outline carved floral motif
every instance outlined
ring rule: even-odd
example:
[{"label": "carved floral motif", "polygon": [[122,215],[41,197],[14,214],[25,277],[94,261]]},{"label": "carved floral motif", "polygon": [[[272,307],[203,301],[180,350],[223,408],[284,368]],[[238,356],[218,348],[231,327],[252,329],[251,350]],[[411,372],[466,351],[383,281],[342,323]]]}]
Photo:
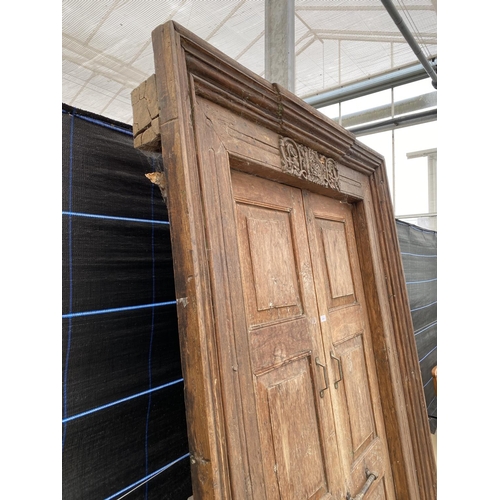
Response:
[{"label": "carved floral motif", "polygon": [[329,158],[306,146],[297,143],[292,139],[285,137],[280,137],[279,142],[281,157],[281,164],[283,171],[290,174],[332,189],[340,190],[340,185],[338,168],[335,160]]}]

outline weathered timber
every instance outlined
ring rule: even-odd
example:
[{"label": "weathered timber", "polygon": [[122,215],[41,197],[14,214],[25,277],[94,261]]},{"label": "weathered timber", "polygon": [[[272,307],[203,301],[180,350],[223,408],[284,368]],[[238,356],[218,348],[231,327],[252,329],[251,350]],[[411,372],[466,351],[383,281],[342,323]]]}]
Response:
[{"label": "weathered timber", "polygon": [[161,144],[159,122],[159,110],[156,86],[156,75],[153,74],[132,91],[131,96],[133,115],[133,129],[134,147],[138,149],[146,151],[161,152]]},{"label": "weathered timber", "polygon": [[172,21],[153,30],[153,43],[164,178],[150,179],[164,187],[170,220],[194,500],[301,498],[344,498],[363,490],[373,498],[419,500],[436,500],[436,473],[409,305],[383,158],[346,131],[282,87],[262,79]]}]

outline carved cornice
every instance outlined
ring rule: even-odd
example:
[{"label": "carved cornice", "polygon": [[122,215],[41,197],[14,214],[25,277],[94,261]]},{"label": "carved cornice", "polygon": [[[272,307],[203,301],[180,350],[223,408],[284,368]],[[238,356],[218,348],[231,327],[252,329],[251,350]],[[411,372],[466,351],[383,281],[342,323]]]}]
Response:
[{"label": "carved cornice", "polygon": [[281,156],[281,167],[284,172],[317,184],[340,191],[340,186],[339,173],[336,161],[323,155],[308,147],[297,143],[290,138],[279,136],[279,145]]}]

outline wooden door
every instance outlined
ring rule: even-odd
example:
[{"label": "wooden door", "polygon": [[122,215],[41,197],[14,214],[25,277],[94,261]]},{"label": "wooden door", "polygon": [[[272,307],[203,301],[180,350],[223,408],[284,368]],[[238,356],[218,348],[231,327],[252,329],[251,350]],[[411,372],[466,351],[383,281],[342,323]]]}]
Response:
[{"label": "wooden door", "polygon": [[[258,498],[291,500],[298,499],[340,498],[343,490],[338,460],[336,435],[332,415],[330,394],[316,300],[301,190],[240,172],[232,171],[232,183],[237,223],[237,237],[246,319],[245,330],[238,338],[240,356],[248,355],[250,359],[239,359],[239,366],[251,365],[253,384],[247,388],[255,394],[242,393],[243,404],[248,412],[256,415],[258,422],[258,435],[254,436],[255,444],[249,446],[252,460],[262,460],[262,477],[252,477],[253,492],[259,492]],[[258,491],[261,481],[266,487]]]},{"label": "wooden door", "polygon": [[342,466],[348,495],[354,496],[369,482],[370,498],[394,498],[394,492],[388,454],[369,324],[367,314],[352,214],[352,205],[333,199],[304,191],[306,216],[325,354],[328,364],[333,406]]},{"label": "wooden door", "polygon": [[366,491],[366,500],[405,498],[414,500],[435,498],[435,471],[426,415],[421,382],[415,379],[418,366],[394,224],[382,159],[350,135],[283,89],[257,77],[171,21],[153,31],[161,136],[171,230],[194,499],[290,499],[344,499]]},{"label": "wooden door", "polygon": [[254,395],[242,393],[243,405],[258,417],[258,430],[255,458],[262,457],[265,498],[280,499],[341,498],[360,492],[372,474],[368,498],[377,499],[394,498],[394,493],[368,324],[351,210],[352,206],[333,199],[232,170],[232,184],[237,222],[237,234],[246,319],[245,338],[239,341],[248,346],[248,351],[237,346],[238,353],[248,352],[254,383]]}]

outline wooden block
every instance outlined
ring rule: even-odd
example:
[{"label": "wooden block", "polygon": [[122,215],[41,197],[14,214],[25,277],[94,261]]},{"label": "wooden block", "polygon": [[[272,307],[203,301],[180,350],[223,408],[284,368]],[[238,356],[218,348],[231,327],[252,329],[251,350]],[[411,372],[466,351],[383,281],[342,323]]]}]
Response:
[{"label": "wooden block", "polygon": [[147,80],[143,82],[135,89],[131,92],[131,99],[133,111],[133,129],[134,147],[143,150],[161,152],[161,143],[159,129],[159,110],[156,86],[156,75],[152,74]]}]

